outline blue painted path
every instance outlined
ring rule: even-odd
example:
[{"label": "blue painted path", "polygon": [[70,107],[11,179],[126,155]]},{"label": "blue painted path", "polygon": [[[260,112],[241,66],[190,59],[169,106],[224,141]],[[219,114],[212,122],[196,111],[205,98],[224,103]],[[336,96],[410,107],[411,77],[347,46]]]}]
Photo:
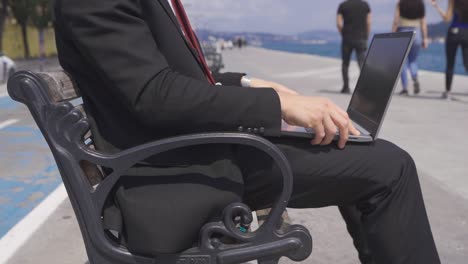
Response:
[{"label": "blue painted path", "polygon": [[40,132],[35,126],[26,108],[7,97],[2,97],[0,100],[0,123],[10,119],[17,119],[21,121],[12,125],[0,130],[0,238],[2,237],[52,192],[61,182],[55,163]]}]

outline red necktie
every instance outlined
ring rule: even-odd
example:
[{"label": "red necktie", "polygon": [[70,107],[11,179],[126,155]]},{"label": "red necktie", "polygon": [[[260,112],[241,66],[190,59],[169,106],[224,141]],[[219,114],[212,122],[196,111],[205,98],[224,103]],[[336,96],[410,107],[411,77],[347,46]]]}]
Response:
[{"label": "red necktie", "polygon": [[197,51],[198,59],[202,65],[202,67],[206,77],[211,84],[215,84],[216,82],[213,77],[211,72],[206,62],[202,51],[197,38],[193,29],[183,6],[180,0],[171,0],[176,16],[183,31],[188,41],[192,47]]}]

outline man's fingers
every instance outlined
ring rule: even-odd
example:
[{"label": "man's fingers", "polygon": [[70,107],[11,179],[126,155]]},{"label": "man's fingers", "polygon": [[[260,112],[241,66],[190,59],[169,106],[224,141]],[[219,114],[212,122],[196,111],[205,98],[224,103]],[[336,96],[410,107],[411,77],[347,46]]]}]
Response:
[{"label": "man's fingers", "polygon": [[337,128],[331,117],[328,114],[324,119],[324,125],[325,133],[326,135],[321,143],[321,145],[327,145],[331,144],[336,135],[337,131]]},{"label": "man's fingers", "polygon": [[349,122],[349,133],[356,136],[360,136],[362,134],[359,132],[360,131],[356,129],[352,122]]},{"label": "man's fingers", "polygon": [[311,128],[314,129],[315,133],[315,136],[311,143],[314,145],[318,145],[322,143],[323,140],[326,135],[324,126],[322,125],[324,124],[320,124]]},{"label": "man's fingers", "polygon": [[338,113],[334,113],[332,116],[332,118],[335,124],[338,128],[340,132],[340,138],[338,144],[339,148],[344,148],[349,138],[349,120],[345,118],[339,114]]},{"label": "man's fingers", "polygon": [[349,117],[348,113],[341,109],[342,108],[337,107],[338,112],[340,113],[342,117],[343,117],[347,120],[348,124],[348,128],[349,134],[355,135],[358,136],[361,134],[355,127]]}]

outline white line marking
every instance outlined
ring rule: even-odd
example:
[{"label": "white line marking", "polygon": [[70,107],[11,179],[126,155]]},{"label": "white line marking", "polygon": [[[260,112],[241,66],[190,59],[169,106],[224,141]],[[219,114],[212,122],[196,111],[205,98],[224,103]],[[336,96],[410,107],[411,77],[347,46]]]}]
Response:
[{"label": "white line marking", "polygon": [[18,122],[20,121],[17,119],[11,119],[0,123],[0,130],[1,130]]},{"label": "white line marking", "polygon": [[63,184],[62,184],[53,192],[40,204],[35,208],[25,217],[19,222],[6,234],[1,238],[0,243],[0,263],[6,263],[21,247],[39,228],[49,217],[67,197],[67,193]]},{"label": "white line marking", "polygon": [[[2,85],[0,85],[0,98],[2,98],[8,96],[8,93],[6,91],[6,85],[4,84]],[[1,91],[5,91],[6,92],[1,92]]]},{"label": "white line marking", "polygon": [[312,70],[296,72],[284,73],[278,75],[277,77],[282,78],[299,78],[312,76],[329,73],[341,71],[339,70],[342,68],[338,67],[330,67],[328,68],[314,69]]}]

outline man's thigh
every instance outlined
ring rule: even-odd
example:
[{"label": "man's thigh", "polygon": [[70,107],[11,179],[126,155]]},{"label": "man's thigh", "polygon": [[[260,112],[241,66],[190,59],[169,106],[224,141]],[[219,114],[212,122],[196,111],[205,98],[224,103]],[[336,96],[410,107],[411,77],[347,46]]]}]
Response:
[{"label": "man's thigh", "polygon": [[[402,167],[408,162],[413,162],[408,154],[393,144],[383,140],[379,140],[372,144],[349,144],[343,151],[333,145],[327,146],[312,146],[307,140],[291,138],[271,140],[276,144],[289,160],[294,176],[293,194],[289,206],[296,208],[304,208],[321,207],[335,205],[343,206],[348,205],[354,205],[373,196],[389,190],[401,174]],[[244,201],[255,209],[271,206],[271,204],[278,195],[282,188],[282,177],[279,170],[271,160],[253,149],[238,148],[238,154],[239,165],[243,171],[245,187]]]},{"label": "man's thigh", "polygon": [[208,222],[220,220],[221,214],[227,205],[242,201],[243,186],[242,177],[236,166],[232,166],[232,160],[221,160],[202,165],[174,167],[138,167],[131,170],[132,176],[127,176],[122,178],[116,191],[115,199],[123,219],[125,239],[127,246],[132,252],[147,255],[156,255],[162,253],[170,253],[179,252],[190,247],[196,242],[202,226]]}]

